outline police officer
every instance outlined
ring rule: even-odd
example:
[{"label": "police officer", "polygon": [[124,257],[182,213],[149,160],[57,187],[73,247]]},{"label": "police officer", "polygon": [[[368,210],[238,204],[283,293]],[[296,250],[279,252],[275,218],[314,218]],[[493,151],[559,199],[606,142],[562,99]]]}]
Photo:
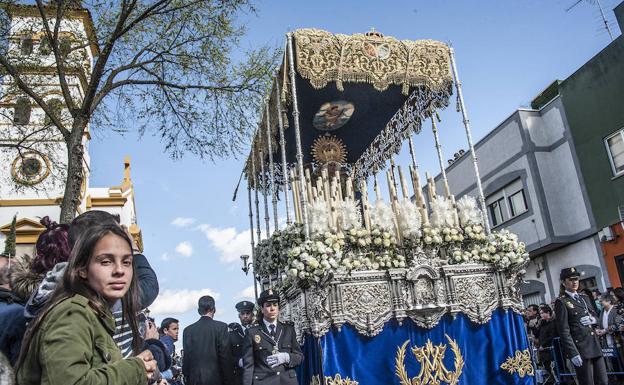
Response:
[{"label": "police officer", "polygon": [[231,323],[228,325],[229,335],[235,367],[234,370],[237,384],[242,384],[242,380],[243,372],[242,368],[243,348],[244,337],[248,328],[253,325],[254,318],[253,313],[255,305],[249,301],[242,301],[237,303],[235,307],[238,312],[238,316],[241,323]]},{"label": "police officer", "polygon": [[295,331],[292,325],[278,321],[279,311],[279,295],[270,289],[260,293],[258,301],[262,314],[262,318],[257,325],[250,327],[246,334],[243,349],[244,353],[243,360],[243,385],[298,385],[295,369],[303,360],[303,354],[297,341]]},{"label": "police officer", "polygon": [[571,360],[576,369],[579,385],[608,385],[608,379],[605,362],[602,353],[601,345],[594,329],[597,325],[597,316],[594,311],[589,298],[585,295],[577,292],[579,285],[579,273],[576,268],[572,267],[561,270],[560,277],[562,288],[561,296],[555,301],[555,318],[563,350],[567,358]]}]

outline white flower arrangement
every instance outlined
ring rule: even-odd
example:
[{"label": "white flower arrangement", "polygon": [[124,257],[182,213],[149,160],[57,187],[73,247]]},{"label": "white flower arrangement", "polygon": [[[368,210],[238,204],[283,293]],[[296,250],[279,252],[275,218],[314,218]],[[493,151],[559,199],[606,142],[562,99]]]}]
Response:
[{"label": "white flower arrangement", "polygon": [[476,199],[468,195],[466,195],[460,199],[456,203],[457,211],[460,222],[462,226],[467,226],[473,224],[482,225],[483,218],[480,209],[478,208]]},{"label": "white flower arrangement", "polygon": [[324,233],[330,229],[329,212],[329,208],[326,201],[322,197],[309,203],[308,208],[308,214],[310,231],[313,233]]},{"label": "white flower arrangement", "polygon": [[343,230],[347,230],[353,228],[362,228],[362,220],[361,211],[359,206],[357,202],[351,199],[345,199],[342,203],[338,212],[338,221],[339,225]]},{"label": "white flower arrangement", "polygon": [[422,234],[421,230],[422,224],[422,220],[420,212],[415,204],[409,199],[406,198],[398,202],[398,209],[399,213],[397,219],[400,231],[404,238],[415,239],[420,238]]},{"label": "white flower arrangement", "polygon": [[453,205],[454,201],[438,196],[432,203],[431,223],[423,227],[419,210],[410,200],[398,201],[396,221],[404,240],[400,245],[395,232],[395,218],[393,208],[381,201],[376,202],[372,209],[372,225],[370,229],[363,228],[359,205],[353,200],[345,200],[338,210],[338,229],[329,229],[329,211],[325,202],[319,199],[310,206],[311,238],[305,242],[301,225],[292,225],[281,231],[277,231],[268,239],[262,240],[256,248],[254,268],[258,276],[270,276],[284,271],[292,282],[306,281],[319,284],[332,272],[349,273],[353,271],[404,268],[409,265],[411,256],[416,249],[435,254],[449,264],[471,263],[492,264],[498,269],[505,270],[525,264],[528,259],[525,246],[516,235],[504,230],[486,235],[481,216],[474,199],[463,198],[457,202],[457,211]]},{"label": "white flower arrangement", "polygon": [[380,228],[387,230],[394,230],[395,226],[394,219],[395,218],[394,213],[391,207],[385,201],[381,200],[377,200],[373,205],[372,209],[371,218],[373,225]]}]

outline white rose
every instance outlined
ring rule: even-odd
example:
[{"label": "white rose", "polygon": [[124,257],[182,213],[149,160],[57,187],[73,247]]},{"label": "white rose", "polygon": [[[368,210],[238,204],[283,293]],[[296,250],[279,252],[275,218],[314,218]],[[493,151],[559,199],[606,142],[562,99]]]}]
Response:
[{"label": "white rose", "polygon": [[386,239],[384,239],[383,243],[384,247],[389,247],[391,244],[390,240]]},{"label": "white rose", "polygon": [[298,270],[294,268],[293,268],[288,271],[288,275],[292,277],[297,277],[298,273]]},{"label": "white rose", "polygon": [[373,265],[372,266],[373,270],[378,270],[380,266],[379,263],[375,262],[371,264]]},{"label": "white rose", "polygon": [[375,238],[373,241],[373,243],[377,246],[381,245],[382,243],[382,239],[380,238]]},{"label": "white rose", "polygon": [[366,241],[363,239],[358,239],[357,243],[358,243],[359,246],[366,246]]},{"label": "white rose", "polygon": [[427,235],[424,239],[424,242],[427,244],[431,244],[433,241],[432,237],[428,236]]}]

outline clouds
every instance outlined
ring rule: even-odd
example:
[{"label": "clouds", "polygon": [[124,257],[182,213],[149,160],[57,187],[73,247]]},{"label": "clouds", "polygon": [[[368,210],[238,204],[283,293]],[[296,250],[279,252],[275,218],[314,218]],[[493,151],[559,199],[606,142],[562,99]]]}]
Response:
[{"label": "clouds", "polygon": [[253,285],[248,287],[247,287],[240,292],[234,297],[237,299],[249,299],[254,300],[255,298],[255,293]]},{"label": "clouds", "polygon": [[210,295],[218,301],[220,294],[208,288],[195,290],[182,289],[180,290],[165,290],[160,293],[152,305],[149,308],[152,315],[169,316],[188,312],[197,308],[198,301],[201,296]]},{"label": "clouds", "polygon": [[191,243],[187,241],[182,241],[184,242],[181,242],[176,246],[175,250],[180,256],[187,257],[187,258],[192,256],[193,254],[193,248]]},{"label": "clouds", "polygon": [[221,228],[216,227],[206,224],[202,224],[197,227],[202,231],[206,237],[211,243],[212,247],[218,251],[220,260],[227,263],[238,262],[241,255],[251,253],[251,245],[250,230],[239,232],[233,227]]},{"label": "clouds", "polygon": [[196,222],[195,218],[183,217],[176,217],[171,223],[172,225],[177,227],[182,228],[188,227],[192,225]]}]

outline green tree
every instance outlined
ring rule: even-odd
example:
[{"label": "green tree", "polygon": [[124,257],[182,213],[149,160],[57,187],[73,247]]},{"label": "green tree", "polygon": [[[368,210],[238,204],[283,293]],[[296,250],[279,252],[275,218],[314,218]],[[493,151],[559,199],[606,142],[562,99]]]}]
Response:
[{"label": "green tree", "polygon": [[2,255],[10,258],[16,256],[16,222],[17,214],[13,218],[8,235],[5,239],[5,246]]},{"label": "green tree", "polygon": [[[278,56],[276,51],[265,46],[246,50],[239,46],[245,31],[240,19],[256,12],[250,0],[95,0],[81,3],[75,0],[36,1],[30,5],[13,0],[4,0],[0,32],[8,43],[0,45],[0,69],[5,73],[5,95],[23,95],[31,99],[34,106],[45,112],[45,121],[20,136],[28,135],[28,144],[52,130],[66,146],[64,185],[60,222],[70,222],[80,201],[80,191],[83,175],[83,138],[90,124],[98,130],[126,131],[135,129],[141,134],[154,134],[160,138],[165,150],[174,158],[190,153],[209,160],[230,156],[239,152],[254,127],[262,97],[270,83]],[[53,100],[48,99],[49,89],[41,85],[54,80],[60,85],[62,95]],[[20,138],[14,138],[6,147],[19,149]],[[31,15],[16,22],[16,15]],[[33,35],[36,41],[23,40]],[[82,25],[74,23],[76,19],[84,21]],[[43,73],[31,70],[45,68]]]}]

